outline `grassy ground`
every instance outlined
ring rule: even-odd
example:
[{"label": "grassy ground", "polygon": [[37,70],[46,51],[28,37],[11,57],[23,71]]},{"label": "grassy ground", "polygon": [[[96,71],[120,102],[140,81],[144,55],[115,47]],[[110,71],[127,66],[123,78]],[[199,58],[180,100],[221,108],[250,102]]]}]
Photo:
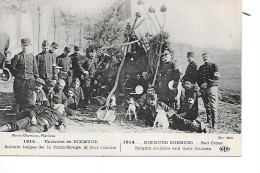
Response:
[{"label": "grassy ground", "polygon": [[[89,132],[112,132],[135,133],[157,133],[161,132],[174,133],[184,133],[186,132],[175,129],[168,129],[163,131],[160,129],[153,129],[149,127],[145,127],[144,123],[139,120],[130,122],[125,119],[124,109],[122,105],[118,105],[116,108],[117,117],[114,124],[110,125],[107,123],[96,121],[89,121],[88,118],[92,117],[96,117],[95,112],[100,108],[97,106],[90,106],[88,110],[82,110],[81,112],[86,114],[79,116],[75,116],[66,118],[67,129],[63,132],[78,132],[82,133]],[[241,108],[240,104],[233,104],[226,102],[219,102],[219,108],[218,127],[214,130],[210,129],[209,133],[241,133]],[[14,100],[12,92],[12,81],[10,81],[1,85],[0,102],[0,109],[6,108],[10,110],[0,110],[0,125],[4,124],[13,116],[12,105],[14,104]],[[200,118],[199,119],[206,123],[205,109],[203,107],[203,103],[201,99],[199,99]],[[55,129],[50,129],[49,133],[54,132],[60,132]]]}]

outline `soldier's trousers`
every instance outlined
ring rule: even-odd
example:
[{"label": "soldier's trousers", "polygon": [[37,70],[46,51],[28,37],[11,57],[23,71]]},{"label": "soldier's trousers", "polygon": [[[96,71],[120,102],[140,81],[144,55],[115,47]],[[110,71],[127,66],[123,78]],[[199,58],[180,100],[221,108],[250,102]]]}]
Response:
[{"label": "soldier's trousers", "polygon": [[205,109],[206,109],[207,117],[207,122],[210,122],[211,120],[212,126],[213,127],[214,127],[216,120],[218,105],[218,90],[217,86],[215,86],[205,89],[201,89],[201,96],[203,100]]},{"label": "soldier's trousers", "polygon": [[144,120],[146,126],[148,126],[152,127],[154,123],[155,119],[154,115],[153,117],[153,112],[149,109],[147,109],[141,108],[138,114],[138,118],[142,120]]},{"label": "soldier's trousers", "polygon": [[195,124],[194,121],[195,120],[187,119],[185,117],[185,113],[180,115],[178,114],[172,114],[174,115],[169,118],[172,120],[173,124],[173,128],[177,128],[183,130],[189,130],[193,131],[200,132],[201,128],[200,127],[200,123],[197,119]]},{"label": "soldier's trousers", "polygon": [[13,129],[11,129],[12,131],[23,130],[23,129],[27,132],[36,133],[40,133],[46,131],[46,127],[38,123],[35,125],[31,124],[31,118],[27,117],[22,119],[21,119],[15,122],[16,123],[11,123],[11,127]]},{"label": "soldier's trousers", "polygon": [[16,103],[20,105],[25,106],[27,103],[28,93],[34,90],[35,84],[35,80],[33,79],[29,79],[15,78],[14,80],[13,89],[15,96]]}]

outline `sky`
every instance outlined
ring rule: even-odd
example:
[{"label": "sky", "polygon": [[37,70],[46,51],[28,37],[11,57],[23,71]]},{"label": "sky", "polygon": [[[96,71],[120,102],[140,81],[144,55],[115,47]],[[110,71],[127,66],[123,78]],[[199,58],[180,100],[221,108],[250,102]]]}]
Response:
[{"label": "sky", "polygon": [[[170,39],[173,43],[176,42],[187,44],[201,48],[206,48],[237,49],[241,49],[241,35],[242,31],[241,20],[241,0],[159,0],[143,0],[145,9],[147,9],[151,6],[155,8],[157,17],[161,26],[163,23],[165,14],[164,30],[170,34]],[[42,32],[41,39],[45,39],[49,30],[49,25],[53,6],[55,1],[56,8],[60,8],[77,16],[88,16],[93,22],[100,12],[117,0],[60,0],[50,1],[39,0],[39,2],[45,3],[45,6],[42,10]],[[16,14],[11,15],[1,12],[0,19],[0,25],[5,27],[0,27],[0,32],[6,32],[13,38],[11,41],[11,45],[15,46],[16,26]],[[142,16],[139,20],[146,19],[144,23],[136,30],[137,34],[143,34],[148,31],[151,32],[156,33],[153,28],[146,12],[142,6],[137,4],[137,0],[132,0],[131,8],[133,17],[131,19],[133,23],[135,12],[140,12]],[[31,14],[26,13],[22,15],[21,19],[21,37],[32,37],[33,23]],[[164,3],[168,10],[164,14],[160,12],[160,8]],[[150,14],[158,30],[159,28],[154,14]]]},{"label": "sky", "polygon": [[[164,0],[160,1],[154,0],[143,0],[145,8],[147,9],[152,6],[156,11],[156,15],[162,27],[164,19],[163,18],[164,14],[160,12],[160,8],[164,3],[167,8],[165,15],[165,30],[170,34],[170,38],[172,42],[178,42],[183,43],[202,48],[213,47],[211,48],[234,49],[241,49],[242,42],[241,41],[242,27],[242,23],[241,16],[242,18],[241,4],[241,0]],[[142,13],[144,17],[148,18],[144,9],[143,6],[137,5],[137,0],[132,0],[132,12],[133,14],[138,11]],[[158,26],[154,14],[150,14],[154,22]],[[146,25],[149,26],[151,22],[147,19]],[[147,30],[145,26],[141,29]]]}]

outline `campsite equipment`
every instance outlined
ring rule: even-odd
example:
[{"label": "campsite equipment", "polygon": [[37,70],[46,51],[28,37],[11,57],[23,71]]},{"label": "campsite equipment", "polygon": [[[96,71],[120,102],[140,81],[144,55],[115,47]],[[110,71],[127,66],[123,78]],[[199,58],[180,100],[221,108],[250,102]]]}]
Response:
[{"label": "campsite equipment", "polygon": [[[128,50],[128,45],[130,44],[127,44],[124,49],[124,53],[122,61],[118,69],[116,78],[114,86],[110,92],[108,96],[106,101],[105,106],[101,107],[97,112],[97,115],[100,120],[102,120],[107,121],[110,125],[114,121],[116,117],[115,111],[112,106],[111,108],[110,102],[111,98],[116,90],[118,85],[119,79],[121,72],[123,66],[125,61],[127,52]],[[136,18],[132,27],[129,31],[128,34],[126,41],[126,43],[129,43],[129,38],[131,34],[132,34],[135,27],[137,21],[141,16],[141,15],[138,11],[136,14]]]},{"label": "campsite equipment", "polygon": [[145,11],[148,16],[148,17],[152,23],[154,27],[156,32],[158,33],[158,31],[154,23],[154,22],[148,12],[145,6],[144,5],[143,1],[142,0],[138,0],[137,4],[140,5],[142,5]]},{"label": "campsite equipment", "polygon": [[157,65],[155,74],[152,85],[153,85],[154,87],[155,83],[157,77],[158,71],[160,64],[160,59],[162,52],[162,47],[164,40],[163,35],[165,23],[165,13],[166,11],[167,9],[165,5],[164,4],[161,8],[161,12],[162,12],[164,13],[164,17],[163,26],[161,32],[161,37],[160,48],[159,52]]},{"label": "campsite equipment", "polygon": [[9,47],[9,36],[7,34],[1,33],[0,34],[0,52],[4,57],[3,62],[0,62],[0,64],[3,63],[3,65],[4,66],[0,67],[0,80],[3,81],[8,81],[12,76],[9,70],[6,65],[7,62],[8,64],[11,58],[10,52],[7,52],[7,51]]}]

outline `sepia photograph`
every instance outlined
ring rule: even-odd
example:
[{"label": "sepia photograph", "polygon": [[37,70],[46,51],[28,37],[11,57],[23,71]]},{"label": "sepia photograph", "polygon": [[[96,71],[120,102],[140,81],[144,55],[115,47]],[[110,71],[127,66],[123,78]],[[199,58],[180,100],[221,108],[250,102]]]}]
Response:
[{"label": "sepia photograph", "polygon": [[[72,140],[72,143],[96,143],[93,137],[97,133],[107,137],[112,134],[120,134],[120,148],[116,147],[121,153],[122,145],[130,144],[135,145],[135,150],[149,150],[133,139],[135,135],[139,138],[152,136],[152,141],[143,141],[142,144],[175,144],[217,146],[217,150],[224,153],[230,151],[230,147],[225,145],[225,140],[232,140],[233,145],[237,145],[236,155],[240,155],[241,135],[241,72],[242,50],[242,4],[241,0],[93,0],[0,0],[0,132],[0,136],[9,134],[8,141],[15,140],[12,145],[1,142],[4,148],[20,148],[14,145],[17,138],[26,138],[23,143],[39,143],[33,138],[55,138],[60,135],[74,136],[88,134],[92,135],[93,140]],[[180,137],[180,141],[153,141],[156,136],[174,136]],[[200,148],[187,147],[180,150],[211,150],[204,147]],[[65,142],[67,138],[62,141],[44,140],[43,144]],[[125,134],[130,135],[129,140],[121,138]],[[203,138],[203,141],[192,141],[195,135],[194,139]],[[71,149],[68,145],[63,149]],[[177,147],[170,150],[179,150]],[[26,150],[26,145],[21,147]],[[147,156],[152,154],[142,153]]]}]

